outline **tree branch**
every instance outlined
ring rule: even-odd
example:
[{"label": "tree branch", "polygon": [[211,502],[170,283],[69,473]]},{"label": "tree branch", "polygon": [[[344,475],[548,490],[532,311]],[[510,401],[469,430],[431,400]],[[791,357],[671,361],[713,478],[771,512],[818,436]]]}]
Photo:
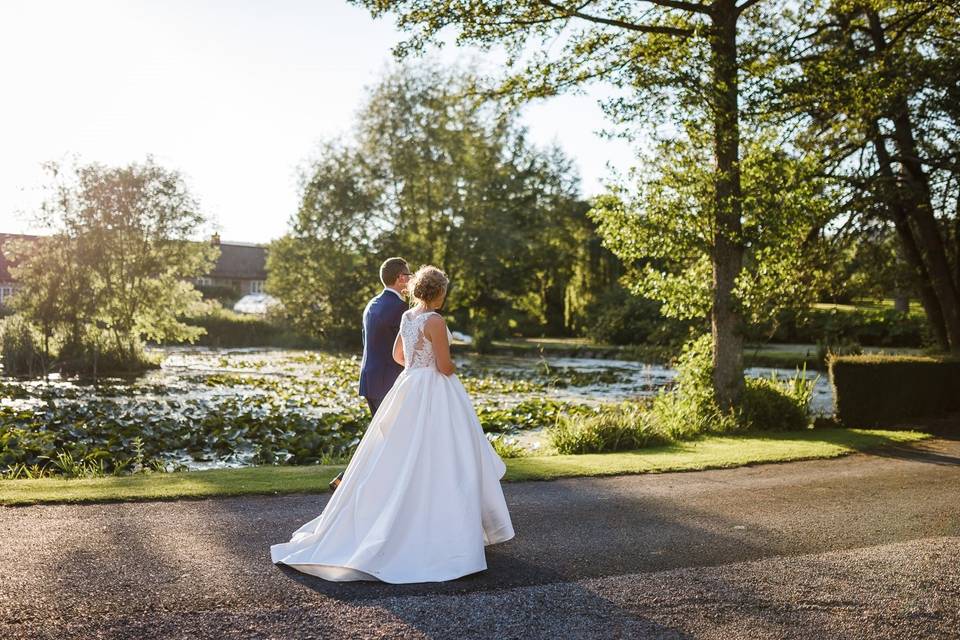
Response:
[{"label": "tree branch", "polygon": [[[540,4],[547,6],[567,17],[574,17],[587,21],[628,30],[646,33],[668,35],[678,37],[688,37],[694,34],[694,30],[660,25],[647,25],[637,24],[618,19],[606,18],[585,13],[581,11],[568,9],[550,0],[539,0]],[[669,0],[657,0],[657,2],[664,2]]]},{"label": "tree branch", "polygon": [[709,14],[711,10],[711,6],[701,3],[697,3],[681,0],[645,0],[646,2],[660,6],[696,13]]},{"label": "tree branch", "polygon": [[737,16],[741,14],[752,6],[758,3],[761,0],[746,0],[746,1],[737,7],[736,6],[736,10]]}]

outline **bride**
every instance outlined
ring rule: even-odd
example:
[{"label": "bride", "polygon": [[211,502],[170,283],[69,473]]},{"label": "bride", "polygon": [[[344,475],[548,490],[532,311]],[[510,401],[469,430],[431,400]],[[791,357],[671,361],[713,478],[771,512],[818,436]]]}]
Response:
[{"label": "bride", "polygon": [[394,359],[405,367],[374,417],[349,464],[342,481],[320,516],[297,529],[289,542],[271,546],[272,561],[331,581],[378,580],[390,583],[440,582],[487,569],[483,546],[510,540],[515,535],[499,482],[506,468],[485,436],[466,391],[454,373],[449,347],[450,335],[443,318],[435,312],[444,303],[448,282],[446,275],[434,266],[422,266],[408,286],[417,304],[404,313],[394,347]]}]

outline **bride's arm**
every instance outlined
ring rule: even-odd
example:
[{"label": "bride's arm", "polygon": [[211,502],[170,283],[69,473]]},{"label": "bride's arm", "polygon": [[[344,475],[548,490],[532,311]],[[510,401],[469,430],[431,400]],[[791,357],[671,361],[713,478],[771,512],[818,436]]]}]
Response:
[{"label": "bride's arm", "polygon": [[437,368],[443,375],[449,376],[453,374],[456,369],[451,358],[449,340],[445,321],[437,314],[426,320],[424,331],[427,337],[432,342]]},{"label": "bride's arm", "polygon": [[401,365],[405,365],[402,340],[401,334],[398,333],[394,343],[392,356],[395,362]]}]

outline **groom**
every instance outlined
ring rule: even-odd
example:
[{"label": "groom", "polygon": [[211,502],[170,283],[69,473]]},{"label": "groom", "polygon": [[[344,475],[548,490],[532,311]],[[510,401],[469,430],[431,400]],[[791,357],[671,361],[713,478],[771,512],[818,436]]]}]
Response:
[{"label": "groom", "polygon": [[387,259],[380,267],[380,279],[384,286],[383,291],[368,303],[363,313],[363,356],[359,384],[359,394],[365,398],[373,416],[403,369],[393,358],[393,349],[403,313],[409,308],[404,298],[407,285],[412,275],[405,260],[396,257]]},{"label": "groom", "polygon": [[[395,256],[386,260],[380,267],[380,279],[385,289],[367,304],[363,314],[363,355],[359,384],[359,394],[365,398],[373,416],[403,368],[393,360],[393,346],[398,333],[402,314],[409,308],[404,298],[407,285],[412,275],[406,261]],[[335,491],[343,476],[342,472],[329,483]]]}]

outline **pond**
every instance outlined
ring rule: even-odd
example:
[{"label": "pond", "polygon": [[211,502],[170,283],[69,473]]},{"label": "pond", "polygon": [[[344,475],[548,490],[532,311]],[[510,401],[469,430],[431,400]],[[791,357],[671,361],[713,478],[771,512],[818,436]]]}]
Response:
[{"label": "pond", "polygon": [[[60,468],[82,459],[106,465],[108,472],[122,459],[132,467],[151,464],[156,467],[194,469],[268,463],[325,463],[342,461],[356,444],[369,422],[364,402],[355,394],[359,357],[297,350],[164,348],[161,368],[136,378],[101,380],[97,385],[52,376],[48,381],[0,378],[0,471],[15,464],[31,466],[55,459]],[[482,356],[457,356],[460,377],[473,398],[486,432],[509,433],[528,449],[537,450],[543,443],[543,431],[561,412],[576,411],[603,403],[651,396],[671,383],[676,372],[666,367],[638,362],[577,358]],[[816,382],[811,409],[820,415],[832,412],[831,389],[823,376]],[[793,370],[756,368],[747,371],[750,376],[793,376]]]},{"label": "pond", "polygon": [[[629,361],[587,358],[525,358],[510,356],[467,356],[456,359],[458,366],[469,374],[480,372],[496,375],[514,375],[519,378],[542,376],[545,371],[552,371],[557,383],[549,387],[541,394],[555,399],[587,403],[612,402],[653,396],[672,382],[676,375],[675,369],[662,365]],[[810,406],[814,415],[831,415],[833,411],[833,394],[825,373],[809,369],[804,375],[807,380],[816,380]],[[745,369],[746,376],[755,378],[777,376],[781,378],[791,378],[798,372],[794,369],[759,367]]]}]

